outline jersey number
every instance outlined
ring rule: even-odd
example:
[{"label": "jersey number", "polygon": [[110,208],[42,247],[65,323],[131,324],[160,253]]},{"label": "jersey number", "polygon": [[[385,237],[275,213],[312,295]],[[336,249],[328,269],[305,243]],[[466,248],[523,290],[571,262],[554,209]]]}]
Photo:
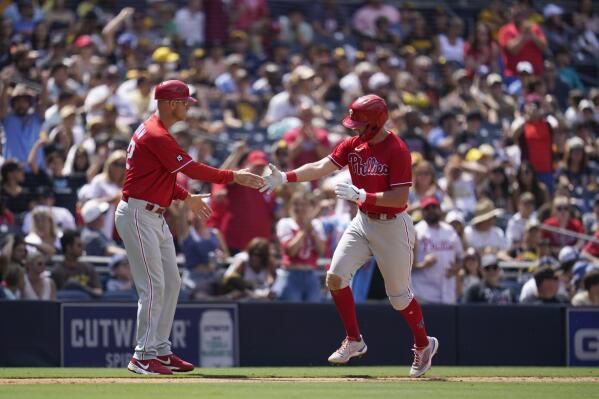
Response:
[{"label": "jersey number", "polygon": [[128,171],[131,167],[129,161],[129,159],[131,159],[134,153],[135,149],[135,141],[131,140],[129,145],[127,149],[127,155],[126,168]]}]

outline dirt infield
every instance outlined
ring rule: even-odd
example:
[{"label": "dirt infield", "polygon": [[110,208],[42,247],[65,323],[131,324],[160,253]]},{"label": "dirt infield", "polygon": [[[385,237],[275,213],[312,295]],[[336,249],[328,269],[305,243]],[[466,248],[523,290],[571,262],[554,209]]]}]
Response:
[{"label": "dirt infield", "polygon": [[139,384],[143,383],[158,384],[172,383],[195,384],[256,383],[266,382],[273,383],[327,383],[350,382],[404,382],[409,383],[432,382],[500,383],[599,383],[599,377],[428,377],[415,379],[406,377],[299,377],[271,377],[245,378],[237,377],[225,378],[197,377],[179,378],[142,376],[130,378],[5,378],[0,379],[0,385],[73,384]]}]

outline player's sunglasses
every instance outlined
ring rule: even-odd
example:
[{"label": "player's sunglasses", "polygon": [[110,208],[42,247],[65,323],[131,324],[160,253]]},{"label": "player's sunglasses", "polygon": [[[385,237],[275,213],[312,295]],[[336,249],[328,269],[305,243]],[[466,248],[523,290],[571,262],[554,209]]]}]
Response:
[{"label": "player's sunglasses", "polygon": [[567,211],[569,210],[568,206],[558,206],[557,205],[556,210],[561,212],[562,211]]}]

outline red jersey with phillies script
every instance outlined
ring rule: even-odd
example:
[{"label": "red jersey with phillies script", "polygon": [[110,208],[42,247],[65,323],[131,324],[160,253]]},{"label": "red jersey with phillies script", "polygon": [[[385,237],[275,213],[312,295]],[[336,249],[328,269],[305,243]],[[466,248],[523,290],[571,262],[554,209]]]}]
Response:
[{"label": "red jersey with phillies script", "polygon": [[[402,186],[412,186],[412,176],[411,155],[405,141],[389,131],[387,137],[382,141],[373,145],[364,141],[358,136],[348,138],[341,142],[329,157],[340,169],[347,165],[351,174],[352,182],[356,187],[361,188],[370,193],[384,192]],[[396,214],[405,210],[407,205],[401,208],[385,207],[362,203],[359,208],[364,212],[382,214]]]},{"label": "red jersey with phillies script", "polygon": [[127,150],[126,176],[122,191],[125,196],[143,200],[164,207],[170,206],[174,196],[177,172],[192,162],[191,158],[177,143],[157,116],[153,115],[138,127],[131,140]]}]

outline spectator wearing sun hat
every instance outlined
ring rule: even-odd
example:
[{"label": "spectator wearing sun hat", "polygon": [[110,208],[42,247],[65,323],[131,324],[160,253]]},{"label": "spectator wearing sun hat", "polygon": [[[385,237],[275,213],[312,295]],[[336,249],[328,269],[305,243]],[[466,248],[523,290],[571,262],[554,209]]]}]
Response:
[{"label": "spectator wearing sun hat", "polygon": [[465,229],[465,234],[467,242],[478,251],[482,251],[486,248],[490,248],[493,252],[508,250],[507,242],[503,230],[496,225],[496,218],[504,213],[503,210],[495,208],[491,200],[484,198],[477,202],[473,217],[468,225]]}]

